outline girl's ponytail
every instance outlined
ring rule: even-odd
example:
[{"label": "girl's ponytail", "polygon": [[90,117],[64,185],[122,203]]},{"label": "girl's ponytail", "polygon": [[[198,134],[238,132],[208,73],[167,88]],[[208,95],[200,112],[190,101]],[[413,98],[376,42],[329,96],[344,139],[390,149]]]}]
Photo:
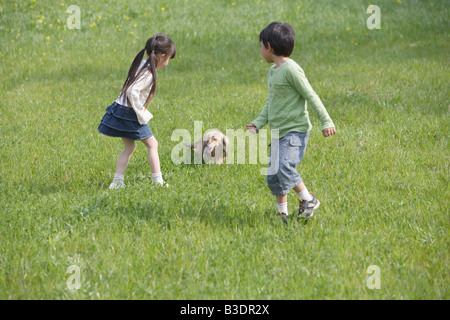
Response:
[{"label": "girl's ponytail", "polygon": [[[120,96],[123,96],[131,85],[138,79],[145,70],[149,70],[153,77],[152,86],[149,95],[144,105],[145,109],[154,96],[156,90],[157,80],[156,68],[158,63],[156,55],[159,54],[165,54],[167,59],[171,59],[175,57],[176,49],[172,40],[167,36],[163,34],[157,34],[147,40],[145,48],[137,54],[129,70],[127,78],[122,88]],[[139,67],[146,51],[149,58],[147,60],[139,71]]]},{"label": "girl's ponytail", "polygon": [[157,61],[155,52],[156,44],[156,36],[154,36],[147,41],[149,58],[146,64],[148,64],[148,68],[151,73],[153,77],[153,81],[151,89],[148,97],[144,105],[145,109],[153,98],[155,94],[157,83],[157,76],[156,71]]},{"label": "girl's ponytail", "polygon": [[136,79],[137,72],[139,68],[141,62],[144,56],[146,49],[144,48],[136,55],[128,72],[128,74],[121,91],[120,96],[121,97],[125,94],[129,87],[133,84]]}]

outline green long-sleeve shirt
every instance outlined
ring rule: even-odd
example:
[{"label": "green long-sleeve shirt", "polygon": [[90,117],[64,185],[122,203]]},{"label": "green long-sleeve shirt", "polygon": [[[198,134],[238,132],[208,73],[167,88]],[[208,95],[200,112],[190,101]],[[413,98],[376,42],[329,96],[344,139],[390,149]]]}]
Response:
[{"label": "green long-sleeve shirt", "polygon": [[270,122],[270,129],[278,129],[280,138],[291,131],[300,132],[308,132],[312,127],[308,114],[307,107],[307,101],[321,122],[322,131],[327,128],[335,127],[322,102],[309,83],[302,68],[292,59],[289,59],[276,69],[275,65],[270,68],[267,79],[268,87],[268,97],[261,113],[252,123],[259,129]]}]

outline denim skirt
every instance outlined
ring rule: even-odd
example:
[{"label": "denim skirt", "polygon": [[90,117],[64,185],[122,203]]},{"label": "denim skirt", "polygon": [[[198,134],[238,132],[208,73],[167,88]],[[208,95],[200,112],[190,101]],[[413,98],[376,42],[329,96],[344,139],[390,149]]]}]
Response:
[{"label": "denim skirt", "polygon": [[126,107],[115,102],[106,108],[106,112],[102,119],[98,129],[99,132],[105,135],[113,137],[121,137],[133,140],[143,140],[153,136],[152,132],[148,124],[140,124],[134,111],[131,107]]}]

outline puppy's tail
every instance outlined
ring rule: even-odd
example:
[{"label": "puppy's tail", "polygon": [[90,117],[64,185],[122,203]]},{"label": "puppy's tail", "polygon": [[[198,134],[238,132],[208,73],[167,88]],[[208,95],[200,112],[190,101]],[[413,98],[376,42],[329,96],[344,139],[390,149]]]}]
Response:
[{"label": "puppy's tail", "polygon": [[190,149],[194,149],[195,147],[194,143],[190,143],[184,142],[184,145],[190,148]]}]

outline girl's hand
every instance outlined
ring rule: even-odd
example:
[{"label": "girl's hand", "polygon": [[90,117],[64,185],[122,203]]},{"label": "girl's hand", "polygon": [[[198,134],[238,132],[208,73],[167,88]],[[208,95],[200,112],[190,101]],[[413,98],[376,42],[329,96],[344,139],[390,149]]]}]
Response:
[{"label": "girl's hand", "polygon": [[334,128],[329,128],[325,129],[322,131],[323,135],[325,138],[329,136],[334,135],[336,133],[336,129]]},{"label": "girl's hand", "polygon": [[258,131],[257,127],[252,123],[246,125],[248,131],[252,132],[252,133],[256,134]]}]

